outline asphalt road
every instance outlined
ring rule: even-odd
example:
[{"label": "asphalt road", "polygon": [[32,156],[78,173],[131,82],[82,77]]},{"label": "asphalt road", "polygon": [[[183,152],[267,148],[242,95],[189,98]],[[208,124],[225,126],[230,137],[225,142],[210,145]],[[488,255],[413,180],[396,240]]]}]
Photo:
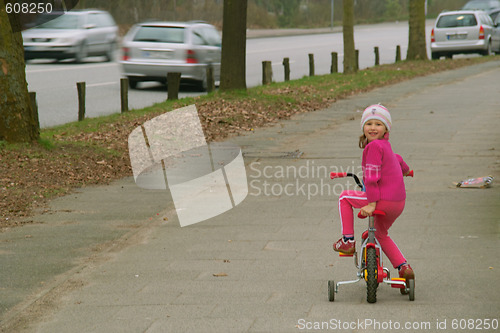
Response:
[{"label": "asphalt road", "polygon": [[[76,82],[86,82],[86,117],[93,117],[120,112],[120,94],[119,81],[122,73],[118,62],[102,63],[101,57],[90,57],[85,64],[75,64],[71,60],[55,63],[50,60],[36,60],[28,62],[26,71],[29,90],[37,93],[40,127],[49,127],[77,120],[78,106]],[[274,81],[284,81],[282,61],[286,57],[290,57],[291,79],[300,78],[309,74],[309,63],[308,54],[313,52],[315,59],[315,74],[329,74],[331,61],[331,52],[337,52],[339,56],[338,63],[342,72],[343,52],[342,35],[336,27],[335,32],[329,33],[293,36],[252,38],[247,40],[247,86],[259,85],[262,80],[262,61],[271,61],[273,65]],[[380,63],[391,63],[395,62],[396,46],[401,45],[403,58],[405,56],[408,42],[408,22],[369,25],[357,26],[355,30],[355,38],[356,48],[360,50],[360,67],[365,68],[374,65],[374,46],[380,46]],[[129,108],[142,108],[165,100],[167,96],[164,86],[153,83],[140,84],[140,90],[129,90]],[[181,89],[180,97],[200,95],[192,87],[186,86]],[[269,32],[251,32],[255,36],[269,36]],[[428,21],[429,32],[432,21]]]},{"label": "asphalt road", "polygon": [[[48,213],[33,217],[35,223],[0,234],[1,327],[6,332],[204,332],[308,332],[331,331],[360,332],[498,332],[500,318],[498,253],[500,249],[499,222],[500,187],[495,183],[489,189],[458,189],[451,184],[467,178],[489,175],[500,178],[499,85],[500,63],[495,61],[419,78],[341,100],[324,110],[298,115],[287,121],[229,140],[243,149],[250,193],[238,207],[205,221],[181,229],[167,191],[140,190],[129,177],[104,187],[87,188],[52,202]],[[360,110],[373,102],[381,102],[390,109],[393,121],[391,136],[392,147],[415,171],[415,178],[406,179],[407,199],[405,211],[389,231],[416,272],[416,296],[414,302],[386,285],[379,285],[376,304],[367,304],[365,283],[341,287],[334,303],[328,302],[327,281],[352,279],[356,272],[351,258],[340,258],[330,248],[340,235],[337,199],[346,183],[330,181],[324,170],[359,171],[361,151],[357,146]],[[366,221],[355,224],[357,238],[366,227]],[[300,157],[287,153],[301,151]]]}]

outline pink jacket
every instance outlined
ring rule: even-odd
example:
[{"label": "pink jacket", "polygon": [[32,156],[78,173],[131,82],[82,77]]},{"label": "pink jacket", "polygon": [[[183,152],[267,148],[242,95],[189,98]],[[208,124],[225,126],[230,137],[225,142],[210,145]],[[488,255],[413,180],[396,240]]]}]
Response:
[{"label": "pink jacket", "polygon": [[362,159],[363,178],[367,196],[368,202],[375,202],[380,200],[395,201],[401,201],[406,199],[406,193],[403,178],[403,174],[409,171],[409,167],[404,161],[401,156],[394,153],[388,140],[383,139],[370,142],[364,149]]}]

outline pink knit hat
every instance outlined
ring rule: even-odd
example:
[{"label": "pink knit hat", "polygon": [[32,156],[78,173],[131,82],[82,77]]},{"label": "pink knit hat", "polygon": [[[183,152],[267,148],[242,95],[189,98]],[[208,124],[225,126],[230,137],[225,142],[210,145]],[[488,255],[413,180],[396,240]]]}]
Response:
[{"label": "pink knit hat", "polygon": [[391,116],[387,108],[380,104],[376,104],[368,107],[364,110],[361,120],[361,129],[363,130],[365,123],[369,120],[375,119],[381,121],[386,127],[389,132],[392,124],[391,120]]}]

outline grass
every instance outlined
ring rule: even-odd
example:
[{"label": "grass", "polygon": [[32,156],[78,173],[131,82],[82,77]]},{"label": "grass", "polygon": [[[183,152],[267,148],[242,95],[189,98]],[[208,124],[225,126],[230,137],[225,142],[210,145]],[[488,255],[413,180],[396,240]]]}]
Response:
[{"label": "grass", "polygon": [[420,76],[469,65],[500,59],[500,57],[477,57],[473,58],[436,61],[411,61],[379,66],[363,70],[352,75],[334,74],[302,78],[298,80],[270,84],[237,91],[213,93],[196,97],[159,103],[149,107],[120,114],[88,119],[42,130],[40,140],[32,145],[22,144],[8,144],[0,140],[0,227],[9,227],[29,222],[36,208],[44,210],[49,199],[69,193],[73,188],[91,185],[100,185],[132,174],[128,154],[127,140],[130,132],[148,120],[166,112],[195,103],[207,141],[217,141],[261,127],[271,125],[296,113],[309,112],[327,107],[339,99],[389,84],[393,84]]}]

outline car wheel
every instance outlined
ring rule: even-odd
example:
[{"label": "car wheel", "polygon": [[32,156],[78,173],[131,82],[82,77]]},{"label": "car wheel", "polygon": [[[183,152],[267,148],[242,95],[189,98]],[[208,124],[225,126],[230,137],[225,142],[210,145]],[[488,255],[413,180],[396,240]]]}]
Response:
[{"label": "car wheel", "polygon": [[114,55],[116,47],[116,42],[113,42],[109,44],[109,48],[106,52],[105,54],[106,62],[110,62],[114,60]]},{"label": "car wheel", "polygon": [[88,54],[88,47],[85,41],[83,41],[80,45],[77,52],[75,59],[76,62],[79,63],[83,63]]},{"label": "car wheel", "polygon": [[489,42],[487,46],[487,48],[483,53],[484,56],[488,56],[493,55],[492,49],[491,47],[491,43]]},{"label": "car wheel", "polygon": [[434,60],[439,60],[441,56],[439,53],[431,53],[431,58]]}]

